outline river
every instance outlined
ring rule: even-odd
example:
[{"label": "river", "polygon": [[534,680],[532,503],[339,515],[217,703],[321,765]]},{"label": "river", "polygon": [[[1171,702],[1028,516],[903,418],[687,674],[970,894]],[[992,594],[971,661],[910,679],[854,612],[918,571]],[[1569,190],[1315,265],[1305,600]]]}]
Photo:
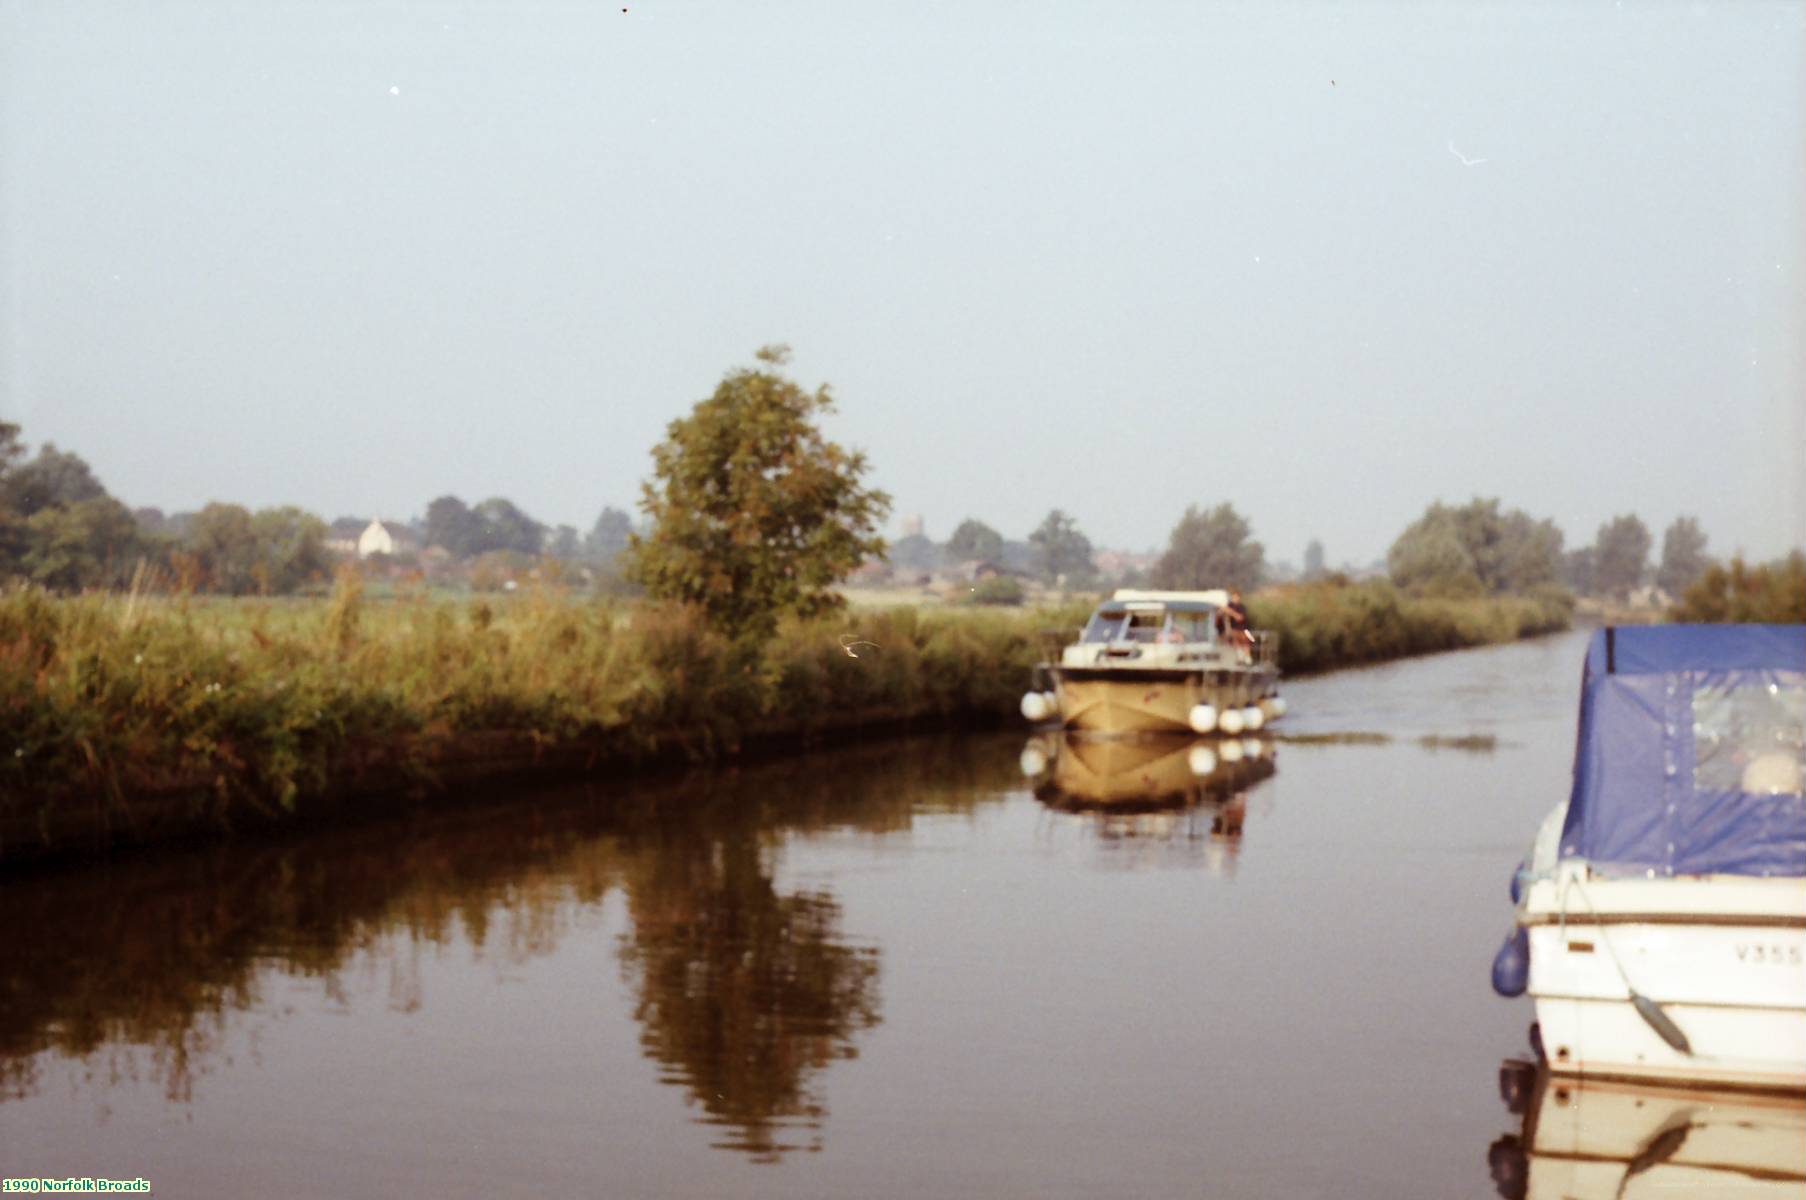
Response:
[{"label": "river", "polygon": [[563,786],[287,840],[150,854],[0,882],[0,1175],[142,1178],[169,1197],[586,1194],[616,1196],[1492,1196],[1488,1148],[1515,1124],[1498,1099],[1500,1059],[1524,1051],[1531,1004],[1492,995],[1488,967],[1509,922],[1508,878],[1543,813],[1566,792],[1584,635],[1577,633],[1292,681],[1280,739],[1253,747],[1263,764],[1188,811],[1109,816],[1049,804],[1022,775],[1026,732],[896,740],[650,783]]}]

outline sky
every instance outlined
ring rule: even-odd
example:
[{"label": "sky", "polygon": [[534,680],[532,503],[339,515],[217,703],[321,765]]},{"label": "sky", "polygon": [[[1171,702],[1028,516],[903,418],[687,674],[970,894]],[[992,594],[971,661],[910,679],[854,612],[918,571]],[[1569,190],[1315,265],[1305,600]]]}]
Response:
[{"label": "sky", "polygon": [[838,397],[829,435],[868,454],[871,481],[939,540],[970,515],[1021,538],[1058,506],[1100,547],[1157,549],[1188,505],[1235,504],[1274,560],[1298,561],[1314,537],[1334,564],[1372,562],[1429,503],[1492,496],[1561,525],[1572,548],[1618,513],[1638,513],[1657,536],[1679,514],[1697,515],[1715,553],[1776,557],[1806,540],[1806,3],[1299,4],[1295,3],[565,3],[0,0],[0,417],[83,457],[125,502],[183,511],[213,500],[407,519],[440,495],[507,496],[541,521],[588,527],[604,505],[633,506],[665,428],[768,342],[789,342],[796,380]]}]

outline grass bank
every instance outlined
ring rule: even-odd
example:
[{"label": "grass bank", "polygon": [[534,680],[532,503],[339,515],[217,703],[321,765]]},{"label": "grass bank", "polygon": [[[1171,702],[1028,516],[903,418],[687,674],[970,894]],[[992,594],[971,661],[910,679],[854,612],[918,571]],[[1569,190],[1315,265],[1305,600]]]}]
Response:
[{"label": "grass bank", "polygon": [[1327,581],[1270,590],[1249,598],[1250,620],[1256,626],[1279,634],[1281,670],[1290,673],[1310,673],[1468,647],[1505,642],[1569,628],[1573,599],[1560,589],[1526,595],[1447,598],[1409,596],[1383,580],[1349,583]]},{"label": "grass bank", "polygon": [[827,620],[788,623],[759,648],[736,647],[687,608],[585,604],[553,592],[457,604],[422,597],[373,605],[350,580],[325,603],[86,595],[66,600],[27,590],[0,599],[0,857],[100,830],[125,833],[286,818],[349,793],[403,790],[532,767],[590,767],[712,757],[760,742],[817,737],[881,723],[991,721],[1011,715],[1039,650],[1036,629],[1079,624],[1081,611],[855,611]]},{"label": "grass bank", "polygon": [[[319,813],[364,798],[531,770],[619,768],[663,760],[703,759],[758,746],[907,723],[986,724],[1012,719],[1047,629],[1077,630],[1090,606],[1032,610],[962,608],[854,610],[813,622],[789,622],[759,647],[735,646],[683,607],[581,603],[554,591],[460,603],[422,596],[370,604],[352,578],[325,603],[99,595],[62,599],[33,590],[0,596],[0,859],[113,837],[142,838]],[[1318,585],[1256,597],[1255,623],[1281,632],[1283,666],[1308,671],[1519,637],[1565,625],[1566,609],[1549,601],[1411,601],[1382,585]]]}]

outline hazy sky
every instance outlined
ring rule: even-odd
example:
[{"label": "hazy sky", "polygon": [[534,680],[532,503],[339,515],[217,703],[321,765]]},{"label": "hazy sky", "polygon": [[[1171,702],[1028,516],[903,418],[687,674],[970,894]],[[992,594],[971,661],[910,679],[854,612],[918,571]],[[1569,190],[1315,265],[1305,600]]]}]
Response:
[{"label": "hazy sky", "polygon": [[182,510],[211,500],[412,517],[438,494],[507,495],[541,520],[588,526],[604,503],[631,506],[663,429],[765,341],[790,341],[798,380],[831,383],[841,403],[830,433],[870,454],[873,480],[941,539],[967,514],[1021,537],[1057,505],[1103,546],[1155,547],[1189,503],[1234,502],[1277,560],[1322,537],[1332,562],[1372,560],[1432,500],[1494,495],[1562,525],[1572,547],[1627,510],[1661,530],[1678,513],[1698,514],[1716,551],[1772,556],[1806,543],[1806,7],[1799,3],[1400,5],[1065,3],[334,3],[0,0],[0,416],[83,456],[127,503]]}]

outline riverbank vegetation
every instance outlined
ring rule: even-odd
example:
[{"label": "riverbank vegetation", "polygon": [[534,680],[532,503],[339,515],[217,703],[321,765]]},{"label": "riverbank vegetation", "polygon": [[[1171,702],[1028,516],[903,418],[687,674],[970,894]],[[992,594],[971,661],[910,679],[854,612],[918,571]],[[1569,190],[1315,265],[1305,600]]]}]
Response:
[{"label": "riverbank vegetation", "polygon": [[1315,672],[1473,646],[1504,642],[1568,628],[1573,602],[1566,592],[1550,586],[1523,594],[1490,596],[1430,596],[1409,594],[1384,581],[1348,582],[1330,579],[1319,583],[1275,589],[1249,598],[1250,619],[1256,627],[1273,631],[1279,638],[1281,669],[1288,673]]},{"label": "riverbank vegetation", "polygon": [[[99,594],[65,599],[25,589],[0,599],[0,855],[48,838],[79,808],[79,824],[130,828],[139,799],[180,799],[189,824],[289,817],[315,800],[369,785],[385,791],[450,784],[487,756],[575,769],[712,758],[770,741],[834,737],[904,723],[981,726],[1013,720],[1022,689],[1052,640],[1072,638],[1089,610],[1089,598],[1055,609],[905,608],[783,618],[768,638],[732,640],[711,626],[695,605],[591,602],[548,587],[503,599],[448,602],[423,594],[372,603],[349,571],[327,602]],[[1514,638],[1562,626],[1566,608],[1525,598],[1410,599],[1383,583],[1325,583],[1260,594],[1252,602],[1256,623],[1279,632],[1285,669],[1306,671]]]},{"label": "riverbank vegetation", "polygon": [[59,598],[31,589],[0,597],[0,798],[6,841],[49,828],[56,807],[79,803],[128,825],[134,796],[188,796],[196,816],[281,815],[363,778],[431,784],[485,754],[590,765],[713,757],[765,738],[810,737],[882,723],[991,721],[1011,713],[1038,654],[1037,629],[1078,626],[1080,610],[1009,613],[992,610],[876,611],[782,621],[768,639],[733,641],[712,627],[694,605],[584,603],[548,588],[503,600],[448,603],[421,596],[380,604],[366,602],[358,576],[348,571],[327,603],[106,595]]},{"label": "riverbank vegetation", "polygon": [[[971,576],[960,606],[849,609],[834,585],[888,548],[877,532],[890,497],[862,484],[866,458],[822,438],[815,419],[832,407],[828,390],[805,391],[781,373],[787,350],[773,345],[668,428],[642,496],[643,532],[608,524],[617,567],[647,594],[630,602],[565,591],[550,556],[522,589],[490,599],[411,589],[380,603],[363,590],[382,564],[344,562],[325,601],[209,597],[288,590],[325,569],[323,524],[293,509],[255,514],[216,504],[196,515],[166,567],[139,560],[124,591],[58,596],[49,590],[115,586],[124,578],[122,548],[108,548],[103,576],[81,576],[81,546],[50,527],[86,505],[115,505],[78,460],[47,447],[25,464],[16,426],[0,426],[0,512],[25,515],[0,532],[40,584],[0,595],[0,853],[70,837],[270,819],[517,771],[569,770],[710,758],[760,746],[916,723],[975,725],[1010,719],[1035,664],[1076,632],[1093,598],[1015,610],[1025,591],[1007,567]],[[1553,585],[1561,535],[1549,524],[1479,499],[1461,510],[1435,505],[1394,546],[1393,581],[1330,576],[1253,595],[1254,623],[1278,633],[1281,669],[1306,672],[1517,638],[1566,625],[1567,596]],[[1167,587],[1257,586],[1265,552],[1228,504],[1188,511],[1157,574]],[[544,530],[503,500],[475,507],[441,497],[427,522],[445,544],[490,554],[545,551]],[[1056,509],[1032,538],[1048,588],[1096,587],[1092,548],[1072,519]],[[998,539],[970,522],[961,532],[976,550]]]},{"label": "riverbank vegetation", "polygon": [[1668,615],[1673,620],[1683,622],[1720,623],[1806,623],[1806,553],[1796,551],[1785,558],[1763,565],[1746,564],[1741,557],[1734,557],[1728,566],[1715,564],[1707,568]]}]

